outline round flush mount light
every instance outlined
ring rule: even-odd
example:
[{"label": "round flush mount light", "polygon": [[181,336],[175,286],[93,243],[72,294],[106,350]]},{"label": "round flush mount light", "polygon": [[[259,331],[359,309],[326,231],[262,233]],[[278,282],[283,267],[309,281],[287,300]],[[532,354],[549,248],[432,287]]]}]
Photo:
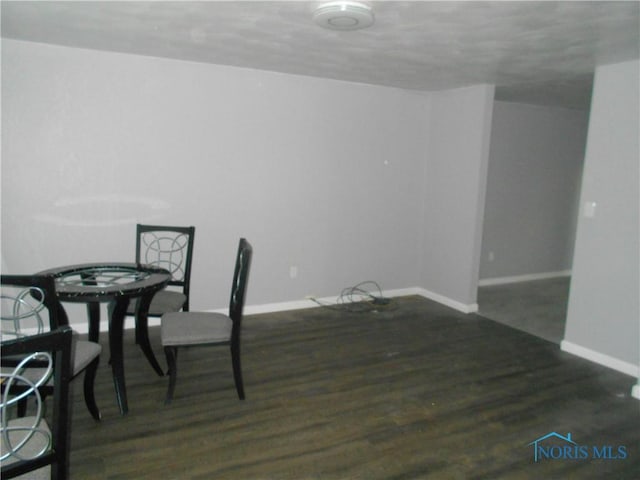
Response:
[{"label": "round flush mount light", "polygon": [[374,17],[372,9],[366,4],[360,2],[346,1],[334,1],[321,4],[314,12],[313,18],[316,23],[324,28],[335,30],[355,30],[365,28],[371,26],[374,21]]}]

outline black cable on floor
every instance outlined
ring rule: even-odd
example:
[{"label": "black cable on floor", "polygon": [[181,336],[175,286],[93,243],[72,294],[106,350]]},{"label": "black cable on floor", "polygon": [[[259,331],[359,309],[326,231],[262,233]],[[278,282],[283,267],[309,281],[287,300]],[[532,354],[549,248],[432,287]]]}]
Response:
[{"label": "black cable on floor", "polygon": [[[368,280],[351,287],[344,288],[338,297],[335,304],[325,304],[320,302],[314,298],[310,299],[320,306],[349,313],[364,313],[376,311],[382,308],[387,308],[392,304],[392,300],[383,296],[381,287],[377,282]],[[376,296],[364,287],[369,285],[374,286],[378,292]]]}]

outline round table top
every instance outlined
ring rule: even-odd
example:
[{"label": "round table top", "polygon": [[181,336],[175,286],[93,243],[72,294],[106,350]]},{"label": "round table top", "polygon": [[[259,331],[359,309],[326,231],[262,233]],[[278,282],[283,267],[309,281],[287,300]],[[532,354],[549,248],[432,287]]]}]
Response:
[{"label": "round table top", "polygon": [[125,263],[103,262],[65,266],[46,270],[38,273],[40,275],[49,275],[54,277],[56,282],[56,291],[59,297],[67,301],[107,300],[122,296],[135,297],[164,288],[172,278],[169,271],[152,265],[136,263]]}]

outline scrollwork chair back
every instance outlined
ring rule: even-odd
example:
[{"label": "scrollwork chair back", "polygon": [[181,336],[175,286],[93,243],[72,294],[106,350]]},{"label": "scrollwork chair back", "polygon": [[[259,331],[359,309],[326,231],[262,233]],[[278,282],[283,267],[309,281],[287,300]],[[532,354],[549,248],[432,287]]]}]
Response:
[{"label": "scrollwork chair back", "polygon": [[[50,478],[59,480],[68,478],[69,460],[70,426],[69,383],[71,377],[71,352],[72,330],[67,325],[55,331],[2,341],[2,389],[0,409],[1,478]],[[53,408],[46,408],[39,389],[54,377]],[[17,407],[25,397],[35,398],[33,409],[28,416],[17,417]],[[8,369],[5,365],[15,363],[16,358],[20,359],[13,368]],[[40,372],[37,377],[32,376],[35,371]]]}]

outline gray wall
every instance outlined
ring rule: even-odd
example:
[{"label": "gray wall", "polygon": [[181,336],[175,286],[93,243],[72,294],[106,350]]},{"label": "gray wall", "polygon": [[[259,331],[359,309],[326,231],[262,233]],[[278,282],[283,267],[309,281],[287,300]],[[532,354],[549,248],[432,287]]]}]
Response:
[{"label": "gray wall", "polygon": [[477,309],[476,301],[485,189],[494,91],[494,86],[476,86],[440,92],[432,97],[428,135],[429,142],[428,159],[426,167],[424,200],[425,210],[423,232],[421,285],[435,294],[458,301],[462,310],[472,311]]},{"label": "gray wall", "polygon": [[[237,238],[245,235],[255,246],[249,305],[301,301],[306,295],[331,296],[363,280],[375,280],[385,289],[417,289],[464,310],[472,310],[475,303],[485,177],[494,87],[482,86],[428,94],[396,89],[252,70],[9,40],[2,40],[2,269],[10,273],[32,272],[55,266],[95,261],[133,261],[135,222],[197,226],[192,297],[193,310],[225,307]],[[297,267],[297,278],[290,278],[290,267]]]},{"label": "gray wall", "polygon": [[[226,304],[237,238],[245,234],[254,244],[256,254],[248,300],[250,304],[297,300],[307,294],[330,295],[363,279],[377,279],[385,289],[420,287],[467,306],[475,302],[492,108],[493,88],[484,86],[429,94],[235,68],[2,40],[2,270],[9,273],[31,272],[59,265],[89,261],[133,259],[135,222],[197,225],[193,308],[220,308]],[[599,202],[595,218],[580,218],[565,343],[638,364],[638,61],[598,69],[590,127],[582,199]],[[298,278],[289,278],[289,267],[298,266]]]},{"label": "gray wall", "polygon": [[[377,280],[385,290],[419,286],[420,264],[415,260],[420,248],[430,95],[403,90],[228,67],[38,44],[2,39],[2,265],[7,273],[33,272],[49,267],[93,261],[131,261],[134,257],[135,222],[196,225],[192,309],[221,308],[227,304],[236,245],[241,234],[254,243],[255,257],[247,302],[255,304],[300,300],[306,295],[332,296],[362,280]],[[292,280],[289,267],[298,266],[298,277]]]},{"label": "gray wall", "polygon": [[566,109],[500,102],[496,102],[494,108],[489,161],[480,271],[480,279],[486,279],[558,272],[571,269],[588,121],[588,112]]},{"label": "gray wall", "polygon": [[[598,360],[598,356],[606,356],[614,362],[637,367],[640,360],[639,349],[639,325],[640,319],[639,296],[640,289],[639,272],[639,203],[640,148],[639,144],[640,66],[638,60],[601,67],[596,70],[581,196],[582,211],[579,217],[567,320],[563,348]],[[584,206],[587,202],[597,202],[594,217],[585,216]]]}]

